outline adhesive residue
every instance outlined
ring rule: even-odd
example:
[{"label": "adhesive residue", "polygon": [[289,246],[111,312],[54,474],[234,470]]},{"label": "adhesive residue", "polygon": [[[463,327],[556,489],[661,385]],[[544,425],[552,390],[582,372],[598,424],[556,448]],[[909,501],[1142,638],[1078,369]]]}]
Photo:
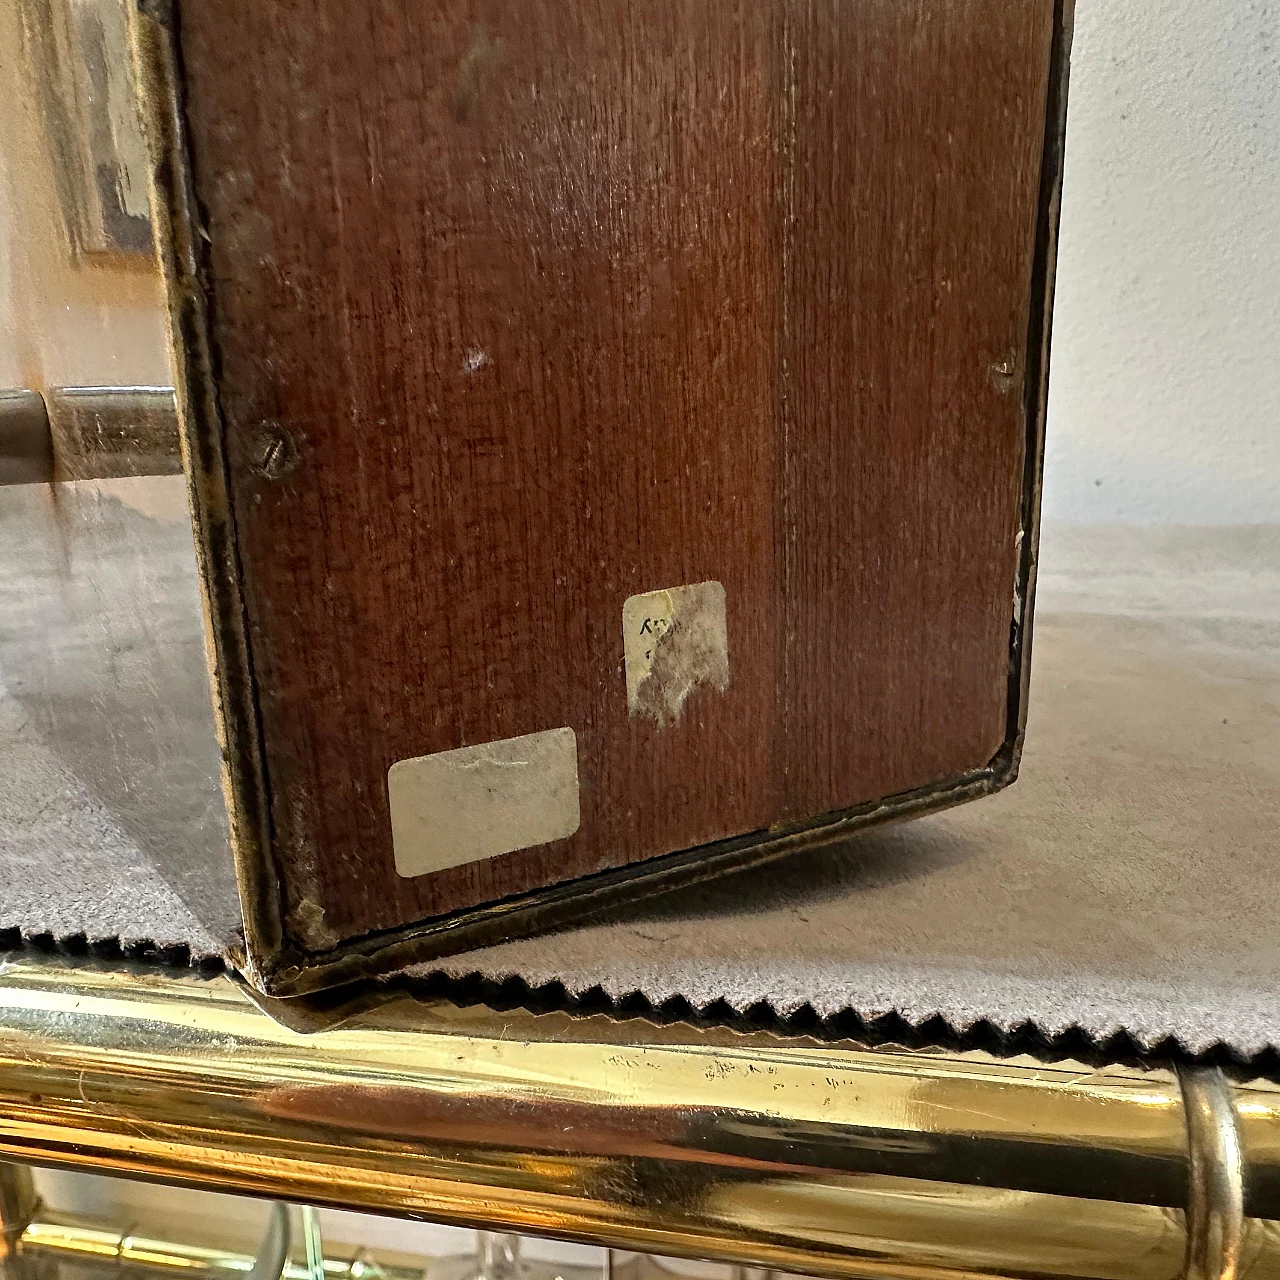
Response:
[{"label": "adhesive residue", "polygon": [[719,581],[709,581],[630,596],[623,605],[624,654],[629,714],[649,718],[663,728],[679,721],[687,698],[701,685],[708,685],[722,694],[730,684],[725,589]]}]

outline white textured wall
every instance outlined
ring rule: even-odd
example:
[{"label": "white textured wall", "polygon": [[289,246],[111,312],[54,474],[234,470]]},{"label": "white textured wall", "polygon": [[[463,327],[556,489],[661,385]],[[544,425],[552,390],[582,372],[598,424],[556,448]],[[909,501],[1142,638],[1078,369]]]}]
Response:
[{"label": "white textured wall", "polygon": [[1280,0],[1078,0],[1069,115],[1048,428],[1045,511],[1049,519],[1226,522],[1280,521]]}]

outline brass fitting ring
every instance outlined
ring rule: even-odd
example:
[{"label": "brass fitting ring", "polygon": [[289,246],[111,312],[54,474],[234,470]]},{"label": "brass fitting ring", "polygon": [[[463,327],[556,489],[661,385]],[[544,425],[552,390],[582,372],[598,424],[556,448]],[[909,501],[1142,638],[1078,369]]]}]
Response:
[{"label": "brass fitting ring", "polygon": [[1244,1228],[1244,1166],[1232,1086],[1219,1068],[1192,1067],[1178,1069],[1186,1123],[1189,1161],[1184,1280],[1237,1280]]}]

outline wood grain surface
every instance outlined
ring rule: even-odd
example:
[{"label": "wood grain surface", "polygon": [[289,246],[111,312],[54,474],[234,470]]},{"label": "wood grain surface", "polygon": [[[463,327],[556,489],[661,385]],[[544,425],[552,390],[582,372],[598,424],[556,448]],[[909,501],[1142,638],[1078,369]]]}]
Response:
[{"label": "wood grain surface", "polygon": [[[544,0],[183,0],[178,22],[193,176],[208,239],[210,325],[287,937],[304,951],[594,871],[943,781],[985,765],[1003,743],[1025,440],[1024,385],[1053,12],[1050,0],[595,0],[577,5]],[[407,880],[394,873],[385,776],[393,761],[562,726],[578,734],[581,828],[555,844]],[[628,715],[621,629],[623,600],[639,592],[708,581],[724,585],[731,666],[728,687],[696,689],[674,725]]]}]

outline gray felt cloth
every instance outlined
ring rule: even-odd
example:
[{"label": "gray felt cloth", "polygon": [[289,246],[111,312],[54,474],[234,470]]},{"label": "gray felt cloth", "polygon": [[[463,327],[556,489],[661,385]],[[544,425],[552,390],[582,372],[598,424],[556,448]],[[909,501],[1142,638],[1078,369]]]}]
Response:
[{"label": "gray felt cloth", "polygon": [[[701,1008],[722,1000],[742,1012],[765,1002],[783,1017],[807,1005],[819,1015],[897,1013],[916,1023],[939,1015],[959,1031],[982,1019],[1009,1030],[1030,1022],[1048,1036],[1077,1027],[1100,1041],[1122,1029],[1149,1047],[1173,1037],[1195,1053],[1222,1043],[1247,1056],[1280,1044],[1280,953],[1274,921],[1280,866],[1280,526],[1216,529],[1051,529],[1044,536],[1029,733],[1021,780],[1008,792],[914,823],[888,828],[550,935],[507,943],[430,966],[452,975],[562,983],[570,994],[641,995],[657,1006],[676,995]],[[196,956],[217,951],[237,923],[203,675],[189,530],[180,515],[179,482],[149,480],[66,487],[58,505],[42,490],[0,491],[0,929],[187,943]]]},{"label": "gray felt cloth", "polygon": [[16,928],[27,936],[118,938],[126,947],[146,941],[162,947],[186,944],[197,957],[218,954],[239,922],[204,660],[192,538],[181,477],[0,488],[0,929]]}]

